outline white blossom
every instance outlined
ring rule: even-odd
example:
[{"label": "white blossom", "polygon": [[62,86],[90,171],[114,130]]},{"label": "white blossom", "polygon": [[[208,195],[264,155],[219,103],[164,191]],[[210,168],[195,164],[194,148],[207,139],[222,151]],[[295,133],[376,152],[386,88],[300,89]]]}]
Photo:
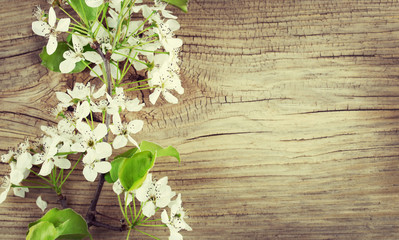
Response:
[{"label": "white blossom", "polygon": [[80,141],[72,145],[71,148],[74,151],[81,152],[85,152],[86,150],[95,151],[95,158],[101,159],[109,157],[112,153],[112,149],[108,142],[101,142],[102,138],[107,134],[107,129],[106,125],[101,123],[97,125],[97,127],[93,130],[91,130],[90,126],[83,122],[78,122],[76,125],[77,130],[81,133],[81,137]]},{"label": "white blossom", "polygon": [[6,175],[3,179],[3,181],[0,187],[1,188],[5,189],[4,190],[0,195],[0,204],[4,202],[6,198],[11,187],[11,182],[9,177],[7,176]]},{"label": "white blossom", "polygon": [[100,55],[96,52],[92,51],[89,51],[83,52],[83,47],[88,44],[91,40],[91,39],[73,34],[72,37],[72,41],[74,50],[69,50],[64,52],[62,56],[66,59],[65,60],[61,62],[59,68],[62,73],[68,73],[72,71],[75,67],[77,62],[79,62],[83,60],[87,60],[94,63],[99,64],[103,62],[103,60]]},{"label": "white blossom", "polygon": [[28,192],[29,192],[29,188],[25,187],[13,187],[13,189],[14,195],[19,197],[23,198],[25,197],[25,193]]},{"label": "white blossom", "polygon": [[[85,0],[85,1],[88,6],[93,8],[101,6],[104,2],[104,0]],[[109,0],[110,6],[110,7],[115,8],[119,8],[120,11],[120,5],[122,0]]]},{"label": "white blossom", "polygon": [[136,146],[138,147],[138,143],[129,135],[134,134],[135,134],[140,131],[143,127],[144,122],[141,120],[133,120],[128,123],[129,124],[122,123],[122,122],[119,115],[114,113],[113,118],[113,125],[109,126],[113,134],[116,135],[115,140],[114,138],[113,145],[114,149],[118,149],[123,147],[127,145],[128,140]]},{"label": "white blossom", "polygon": [[136,198],[140,201],[143,206],[143,214],[148,217],[153,216],[157,207],[162,208],[166,207],[170,202],[171,198],[176,195],[167,184],[168,178],[164,177],[155,182],[152,179],[152,174],[148,174],[146,179],[140,188],[137,189],[136,194]]},{"label": "white blossom", "polygon": [[47,202],[43,200],[42,200],[41,196],[39,196],[36,201],[36,205],[44,212],[44,211],[47,207]]},{"label": "white blossom", "polygon": [[167,101],[171,103],[176,104],[179,100],[174,96],[172,95],[170,91],[173,90],[179,94],[183,94],[184,90],[181,85],[181,81],[178,74],[174,70],[170,68],[168,64],[163,64],[160,68],[155,70],[151,72],[152,77],[149,83],[150,86],[155,87],[153,92],[149,95],[150,103],[155,104],[161,93],[165,99]]},{"label": "white blossom", "polygon": [[57,142],[55,142],[49,137],[45,137],[42,141],[43,151],[42,153],[38,153],[33,156],[33,164],[37,165],[42,164],[39,174],[39,175],[46,176],[50,174],[54,167],[54,165],[62,169],[68,169],[72,166],[71,165],[70,161],[64,156],[55,156],[57,152],[57,145],[56,147]]},{"label": "white blossom", "polygon": [[111,163],[106,161],[101,161],[100,159],[96,158],[96,154],[94,150],[89,149],[82,161],[84,165],[83,174],[87,181],[93,182],[96,178],[99,172],[103,174],[109,172],[111,169]]},{"label": "white blossom", "polygon": [[124,189],[119,179],[113,183],[113,188],[112,188],[115,194],[116,193],[118,195],[120,195],[124,190]]},{"label": "white blossom", "polygon": [[183,229],[188,230],[186,231],[190,231],[193,229],[185,222],[184,218],[186,218],[184,209],[181,205],[182,203],[181,198],[181,194],[178,194],[176,200],[170,202],[169,206],[171,210],[170,218],[167,214],[166,210],[162,211],[161,218],[162,222],[166,224],[170,231],[170,235],[169,239],[172,240],[182,239],[182,236],[178,232]]},{"label": "white blossom", "polygon": [[[89,100],[91,102],[96,99],[101,97],[104,96],[105,92],[106,92],[106,88],[105,84],[99,89],[95,93],[95,85],[91,86],[89,81],[86,86],[82,83],[75,83],[73,90],[67,89],[67,93],[63,92],[56,92],[56,95],[57,99],[62,103],[58,104],[63,107],[67,107],[75,104],[80,101],[84,101]],[[84,109],[88,111],[89,108]]]},{"label": "white blossom", "polygon": [[57,37],[59,33],[68,31],[70,23],[70,19],[68,18],[64,18],[59,20],[58,24],[56,26],[56,15],[54,10],[51,6],[49,10],[48,22],[45,22],[41,20],[32,22],[32,29],[34,33],[40,36],[48,37],[49,39],[47,45],[46,50],[49,55],[53,54],[57,48],[58,43],[57,41]]}]

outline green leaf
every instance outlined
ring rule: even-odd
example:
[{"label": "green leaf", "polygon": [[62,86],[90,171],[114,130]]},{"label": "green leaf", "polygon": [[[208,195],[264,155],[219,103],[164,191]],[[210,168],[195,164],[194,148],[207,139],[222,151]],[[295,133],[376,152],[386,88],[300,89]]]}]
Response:
[{"label": "green leaf", "polygon": [[116,156],[115,159],[118,158],[122,157],[126,158],[130,158],[131,157],[135,154],[138,149],[135,147],[131,149],[130,149],[127,151],[121,154]]},{"label": "green leaf", "polygon": [[[59,238],[66,239],[82,239],[90,235],[87,225],[86,221],[77,213],[71,209],[65,209],[61,210],[54,208],[48,212],[40,219],[37,221],[29,224],[29,233],[33,227],[34,230],[39,227],[34,227],[44,222],[49,222],[55,228],[56,232],[56,237],[51,239]],[[47,227],[48,225],[42,225]]]},{"label": "green leaf", "polygon": [[149,151],[153,154],[157,154],[157,157],[168,156],[175,157],[179,162],[180,164],[180,156],[178,152],[174,147],[170,146],[166,148],[162,148],[162,147],[154,143],[146,141],[142,141],[140,144],[140,147],[141,151]]},{"label": "green leaf", "polygon": [[[63,53],[68,50],[69,50],[69,48],[66,42],[58,42],[58,45],[56,50],[53,54],[49,55],[47,53],[46,46],[44,46],[42,51],[39,56],[42,60],[42,64],[50,70],[56,72],[60,72],[59,66],[61,62],[65,60],[63,56]],[[81,62],[77,62],[74,69],[71,73],[75,73],[83,71],[86,67],[86,65],[85,64]]]},{"label": "green leaf", "polygon": [[142,141],[140,144],[140,150],[143,151],[149,151],[154,154],[159,150],[163,149],[162,147],[154,143],[146,141]]},{"label": "green leaf", "polygon": [[52,223],[46,221],[42,221],[29,228],[29,231],[27,235],[26,240],[53,240],[57,238],[58,234],[56,229]]},{"label": "green leaf", "polygon": [[178,160],[180,164],[180,155],[178,151],[173,147],[172,146],[168,146],[168,147],[157,151],[157,157],[167,156],[176,157],[174,158],[178,159]]},{"label": "green leaf", "polygon": [[134,190],[141,186],[145,179],[147,175],[149,170],[153,167],[155,161],[156,155],[154,155],[148,151],[143,151],[136,154],[129,158],[125,158],[119,168],[119,174],[118,172],[119,179],[123,187],[128,191]]},{"label": "green leaf", "polygon": [[180,9],[184,12],[187,12],[188,10],[187,8],[188,4],[188,0],[161,0],[172,5]]},{"label": "green leaf", "polygon": [[131,149],[115,157],[113,161],[111,163],[111,170],[104,176],[106,181],[109,183],[113,183],[117,181],[118,177],[119,167],[122,162],[125,158],[129,158],[133,156],[136,153],[137,149],[136,147]]},{"label": "green leaf", "polygon": [[115,158],[111,163],[111,170],[104,176],[106,181],[109,183],[113,183],[117,181],[118,179],[118,175],[120,164],[127,158],[123,157],[118,157],[120,158]]},{"label": "green leaf", "polygon": [[68,0],[69,4],[78,14],[82,20],[86,23],[89,21],[93,21],[96,20],[98,8],[100,7],[93,8],[89,7],[85,2],[84,0]]}]

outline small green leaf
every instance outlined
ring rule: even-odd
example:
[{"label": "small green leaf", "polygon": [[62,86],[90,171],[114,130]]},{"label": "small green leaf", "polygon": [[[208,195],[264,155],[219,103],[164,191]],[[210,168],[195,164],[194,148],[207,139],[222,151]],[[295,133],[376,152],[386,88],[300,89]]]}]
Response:
[{"label": "small green leaf", "polygon": [[163,149],[162,148],[162,147],[154,143],[146,141],[142,141],[140,144],[140,150],[143,151],[149,151],[154,154],[159,150]]},{"label": "small green leaf", "polygon": [[178,159],[178,160],[180,164],[180,155],[178,151],[173,147],[172,146],[168,146],[168,147],[157,151],[157,157],[167,156],[176,157],[174,158]]},{"label": "small green leaf", "polygon": [[40,222],[29,228],[29,230],[27,236],[26,235],[26,240],[53,240],[57,238],[58,234],[56,229],[52,223],[47,221],[40,221]]},{"label": "small green leaf", "polygon": [[115,158],[111,163],[111,170],[104,176],[106,181],[109,183],[113,183],[117,181],[118,179],[118,175],[120,164],[127,158],[123,157],[117,157],[119,158]]},{"label": "small green leaf", "polygon": [[184,12],[187,12],[188,10],[187,8],[188,4],[188,0],[162,0],[162,1],[170,4],[180,9]]},{"label": "small green leaf", "polygon": [[134,190],[141,186],[145,179],[147,175],[149,170],[153,167],[155,161],[156,155],[154,155],[148,151],[144,151],[137,153],[130,158],[125,158],[119,168],[119,174],[118,172],[119,179],[123,187],[128,191]]},{"label": "small green leaf", "polygon": [[179,162],[180,164],[180,156],[178,152],[174,147],[170,146],[166,148],[163,148],[157,144],[150,142],[146,141],[142,141],[140,144],[140,147],[141,151],[149,151],[153,154],[157,154],[157,157],[168,156],[175,157]]},{"label": "small green leaf", "polygon": [[[58,45],[56,50],[53,54],[49,55],[47,53],[46,46],[44,46],[42,51],[39,56],[42,60],[42,64],[50,70],[56,72],[60,72],[59,66],[61,62],[65,60],[63,56],[64,52],[69,50],[69,48],[66,42],[58,42]],[[86,65],[85,64],[81,62],[77,62],[74,69],[71,73],[75,73],[83,71],[86,67]]]},{"label": "small green leaf", "polygon": [[94,8],[89,7],[85,2],[84,0],[68,0],[68,1],[70,5],[78,14],[84,22],[92,21],[96,20],[97,15],[98,7]]},{"label": "small green leaf", "polygon": [[130,158],[131,157],[136,153],[137,149],[135,146],[134,148],[132,148],[125,152],[121,154],[116,156],[115,159],[118,158],[122,157],[126,158]]},{"label": "small green leaf", "polygon": [[[36,225],[42,225],[42,222],[46,222],[50,223],[55,228],[56,232],[56,237],[51,239],[61,238],[62,239],[82,239],[91,235],[89,234],[87,224],[83,217],[70,208],[66,209],[60,210],[56,208],[53,208],[45,214],[42,218],[35,222],[29,224],[29,233],[33,229],[39,228]],[[47,224],[42,226],[49,226]],[[40,237],[36,239],[41,239]]]},{"label": "small green leaf", "polygon": [[104,176],[106,181],[109,183],[113,183],[117,181],[118,177],[119,167],[122,162],[125,158],[129,158],[133,156],[136,153],[137,149],[138,148],[134,147],[123,153],[119,155],[117,155],[111,163],[112,168],[111,168],[110,172],[109,172]]}]

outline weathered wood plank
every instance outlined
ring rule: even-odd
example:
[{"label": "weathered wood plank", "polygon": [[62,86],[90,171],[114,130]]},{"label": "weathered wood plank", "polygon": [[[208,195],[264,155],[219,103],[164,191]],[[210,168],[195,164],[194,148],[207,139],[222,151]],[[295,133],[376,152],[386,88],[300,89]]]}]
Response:
[{"label": "weathered wood plank", "polygon": [[[137,139],[150,140],[166,145],[174,145],[181,151],[183,160],[179,166],[171,159],[158,161],[153,173],[159,177],[167,175],[173,189],[182,193],[183,202],[191,217],[188,221],[194,231],[182,233],[187,239],[399,239],[399,184],[399,134],[399,71],[398,64],[399,50],[396,43],[399,37],[399,1],[324,1],[320,0],[288,1],[233,1],[191,0],[189,14],[178,14],[182,27],[178,34],[185,42],[182,55],[182,80],[186,91],[179,105],[150,106],[134,117],[145,119],[147,123]],[[0,9],[0,46],[2,50],[0,54],[0,148],[2,152],[20,142],[27,136],[33,137],[40,133],[39,126],[52,123],[55,119],[42,113],[56,104],[54,92],[62,90],[72,81],[89,81],[88,75],[70,77],[47,72],[40,64],[39,53],[43,44],[30,30],[30,11],[37,2],[44,6],[44,1],[2,1],[7,7]],[[0,207],[0,232],[4,239],[20,239],[24,237],[27,224],[41,216],[40,210],[32,205],[39,193],[50,202],[50,207],[58,206],[51,192],[32,191],[26,200],[11,196]],[[70,205],[83,214],[87,208],[87,200],[94,191],[94,184],[82,183],[83,177],[76,171],[66,189]],[[118,212],[117,200],[109,186],[100,199],[100,207],[105,213]],[[94,239],[121,239],[123,235],[99,230]],[[166,238],[168,231],[158,230],[155,235]],[[8,170],[1,167],[0,175],[6,174]],[[145,238],[136,234],[137,239]]]}]

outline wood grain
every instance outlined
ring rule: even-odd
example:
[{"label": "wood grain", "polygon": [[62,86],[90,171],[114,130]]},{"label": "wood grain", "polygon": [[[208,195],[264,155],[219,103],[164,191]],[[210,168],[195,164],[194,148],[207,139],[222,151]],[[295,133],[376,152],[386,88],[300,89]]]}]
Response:
[{"label": "wood grain", "polygon": [[[399,1],[393,0],[304,0],[300,1],[286,0],[263,1],[249,0],[191,0],[188,14],[178,13],[182,29],[177,33],[184,41],[182,56],[182,78],[185,91],[178,105],[158,104],[154,107],[149,104],[142,112],[126,117],[145,119],[145,128],[136,139],[153,141],[163,145],[175,145],[182,154],[182,162],[179,166],[173,159],[159,160],[153,172],[157,177],[168,176],[170,184],[175,191],[181,192],[184,205],[191,217],[187,221],[193,228],[193,232],[183,232],[184,239],[399,239],[399,134],[399,47]],[[39,54],[44,43],[42,38],[34,36],[31,30],[31,10],[36,3],[45,6],[45,1],[25,1],[1,0],[0,49],[0,148],[2,153],[21,142],[26,136],[33,137],[40,134],[39,126],[56,123],[45,111],[56,104],[54,91],[63,91],[70,81],[90,81],[88,74],[62,75],[48,72],[40,63]],[[33,204],[40,193],[53,207],[58,206],[51,192],[31,191],[26,199],[10,196],[0,207],[0,239],[23,239],[28,223],[40,217],[42,213]],[[80,172],[75,172],[66,190],[71,207],[84,214],[96,185],[84,182]],[[118,212],[118,204],[108,184],[101,197],[99,209],[107,213]],[[124,233],[116,234],[93,228],[95,239],[123,239]],[[157,236],[166,239],[169,233],[160,229],[153,232]],[[7,174],[8,169],[2,166],[0,175]],[[133,239],[146,239],[143,235],[135,234]],[[148,96],[148,92],[143,92],[139,97]]]}]

